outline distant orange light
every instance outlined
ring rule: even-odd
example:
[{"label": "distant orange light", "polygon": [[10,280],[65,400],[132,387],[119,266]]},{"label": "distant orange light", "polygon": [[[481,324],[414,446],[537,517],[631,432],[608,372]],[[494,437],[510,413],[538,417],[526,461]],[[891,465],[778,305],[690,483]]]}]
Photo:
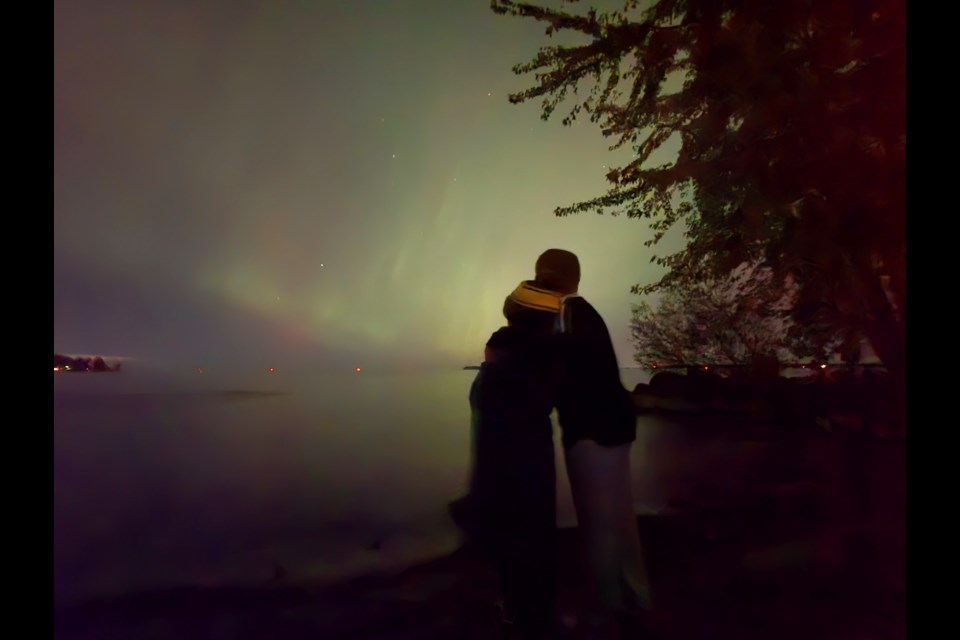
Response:
[{"label": "distant orange light", "polygon": [[271,374],[276,372],[274,371],[276,371],[274,367],[270,367],[268,370]]},{"label": "distant orange light", "polygon": [[652,366],[653,369],[656,369],[657,367],[656,363],[655,365],[654,363]]},{"label": "distant orange light", "polygon": [[361,368],[360,367],[356,367],[355,370],[356,373],[360,373],[361,372]]},{"label": "distant orange light", "polygon": [[827,367],[827,365],[825,364],[821,364],[820,367],[822,369],[826,369]]},{"label": "distant orange light", "polygon": [[710,367],[708,366],[704,366],[704,370],[709,370]]}]

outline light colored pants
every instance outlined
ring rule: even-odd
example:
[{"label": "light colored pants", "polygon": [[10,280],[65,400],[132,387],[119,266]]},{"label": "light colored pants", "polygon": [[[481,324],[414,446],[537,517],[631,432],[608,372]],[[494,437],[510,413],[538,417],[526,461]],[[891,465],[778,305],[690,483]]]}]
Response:
[{"label": "light colored pants", "polygon": [[606,447],[589,440],[582,440],[566,451],[565,456],[578,522],[585,548],[586,565],[600,606],[613,611],[638,607],[651,608],[648,578],[632,503],[630,464],[630,443],[614,447]]}]

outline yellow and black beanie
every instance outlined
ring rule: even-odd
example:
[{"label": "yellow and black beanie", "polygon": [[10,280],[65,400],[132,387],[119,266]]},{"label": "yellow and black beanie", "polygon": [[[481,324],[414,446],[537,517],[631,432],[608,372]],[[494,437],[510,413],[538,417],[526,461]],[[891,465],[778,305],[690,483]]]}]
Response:
[{"label": "yellow and black beanie", "polygon": [[522,307],[554,313],[559,313],[561,306],[561,294],[541,287],[534,281],[523,281],[517,287],[508,297],[508,300]]}]

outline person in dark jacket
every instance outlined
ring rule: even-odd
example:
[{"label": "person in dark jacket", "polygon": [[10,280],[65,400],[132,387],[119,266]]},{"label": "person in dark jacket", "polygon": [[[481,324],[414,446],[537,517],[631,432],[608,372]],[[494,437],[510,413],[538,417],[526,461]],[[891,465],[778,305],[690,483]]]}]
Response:
[{"label": "person in dark jacket", "polygon": [[496,331],[486,344],[485,360],[470,389],[470,400],[473,428],[473,466],[469,483],[474,523],[472,533],[499,572],[504,605],[504,621],[514,623],[526,637],[548,637],[554,624],[554,603],[556,595],[555,555],[556,513],[556,478],[551,413],[555,402],[556,354],[553,331],[560,306],[558,294],[541,289],[531,282],[522,282],[506,300],[503,311],[509,325]]},{"label": "person in dark jacket", "polygon": [[566,463],[590,576],[596,599],[598,620],[629,617],[651,609],[649,586],[632,502],[630,450],[636,435],[636,413],[632,399],[621,382],[619,367],[606,324],[594,307],[579,295],[580,267],[576,254],[560,249],[549,249],[538,258],[535,268],[537,282],[562,295],[557,330],[563,375],[559,384],[557,408]]}]

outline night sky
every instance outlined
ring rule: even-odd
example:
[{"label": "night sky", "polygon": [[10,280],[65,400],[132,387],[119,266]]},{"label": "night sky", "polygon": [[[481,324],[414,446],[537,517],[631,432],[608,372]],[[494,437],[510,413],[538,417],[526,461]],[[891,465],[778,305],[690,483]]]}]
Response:
[{"label": "night sky", "polygon": [[[651,234],[645,222],[592,214],[556,219],[553,209],[603,192],[605,165],[619,163],[630,151],[613,153],[595,125],[540,121],[539,103],[510,105],[506,95],[534,83],[510,71],[548,41],[539,23],[492,14],[487,0],[309,1],[55,1],[55,80],[54,348],[57,352],[124,356],[190,367],[213,363],[312,362],[373,368],[402,364],[459,365],[479,362],[487,336],[502,324],[502,300],[520,280],[533,277],[534,260],[546,247],[565,247],[581,256],[581,291],[607,320],[622,365],[633,364],[628,325],[633,284],[650,282],[660,275],[643,243]],[[675,237],[657,253],[677,248]]]}]

